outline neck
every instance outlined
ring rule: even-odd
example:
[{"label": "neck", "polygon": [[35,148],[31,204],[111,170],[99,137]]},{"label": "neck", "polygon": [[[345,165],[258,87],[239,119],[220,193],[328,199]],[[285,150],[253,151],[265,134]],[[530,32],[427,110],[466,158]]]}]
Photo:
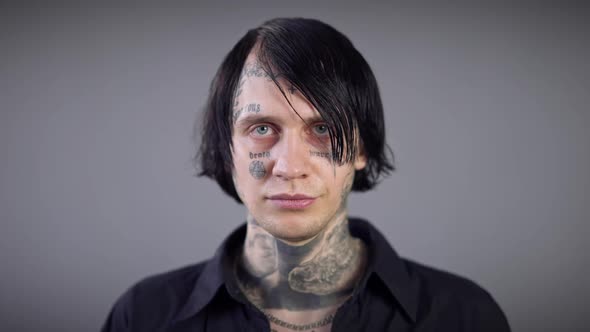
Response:
[{"label": "neck", "polygon": [[364,246],[360,240],[352,237],[349,231],[346,213],[342,211],[341,215],[328,224],[324,230],[304,243],[287,243],[274,237],[259,226],[253,218],[248,218],[247,234],[241,258],[236,270],[239,282],[248,299],[259,307],[267,309],[284,309],[292,311],[313,310],[338,306],[348,297],[363,271],[366,259]]}]

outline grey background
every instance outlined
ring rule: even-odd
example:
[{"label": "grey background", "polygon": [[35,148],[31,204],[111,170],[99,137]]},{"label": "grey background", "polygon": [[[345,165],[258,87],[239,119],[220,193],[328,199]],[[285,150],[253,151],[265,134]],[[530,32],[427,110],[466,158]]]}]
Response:
[{"label": "grey background", "polygon": [[180,3],[156,6],[0,5],[0,331],[91,331],[99,328],[116,298],[133,283],[146,276],[208,258],[225,236],[244,219],[244,209],[225,196],[211,180],[194,178],[191,165],[193,120],[204,102],[210,81],[222,58],[247,29],[275,16],[304,16],[322,19],[348,35],[372,66],[379,82],[386,111],[387,139],[396,153],[398,171],[372,192],[351,196],[351,214],[366,217],[382,230],[401,255],[469,277],[490,291],[505,311],[515,331],[576,331],[589,324],[588,243],[590,206],[589,17],[587,8],[571,4],[467,5],[350,4],[319,2],[259,2],[246,5],[219,1],[207,4]]}]

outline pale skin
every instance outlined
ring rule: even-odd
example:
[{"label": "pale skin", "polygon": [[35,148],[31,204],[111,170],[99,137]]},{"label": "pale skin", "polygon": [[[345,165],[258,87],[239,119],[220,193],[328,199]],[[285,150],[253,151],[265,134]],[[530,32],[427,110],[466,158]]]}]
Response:
[{"label": "pale skin", "polygon": [[[336,313],[337,309],[350,296],[366,265],[366,249],[362,241],[351,236],[348,229],[346,199],[351,189],[355,171],[366,167],[366,159],[361,152],[351,163],[339,164],[332,161],[327,127],[317,112],[292,85],[279,80],[287,98],[305,121],[294,112],[276,86],[258,63],[255,55],[251,54],[247,59],[234,99],[232,150],[234,165],[233,176],[236,189],[248,211],[247,233],[241,256],[236,265],[236,275],[241,288],[250,302],[275,318],[269,320],[272,331],[294,331],[286,323],[309,326],[304,331],[331,331],[331,324],[326,317]],[[276,204],[275,195],[306,195],[311,203],[305,207]]]}]

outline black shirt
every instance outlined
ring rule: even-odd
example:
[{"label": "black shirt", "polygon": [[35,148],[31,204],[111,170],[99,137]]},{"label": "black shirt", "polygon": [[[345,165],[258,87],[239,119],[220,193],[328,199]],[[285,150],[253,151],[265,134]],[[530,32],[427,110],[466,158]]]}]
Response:
[{"label": "black shirt", "polygon": [[[378,231],[365,220],[349,218],[349,227],[352,235],[363,240],[368,248],[369,260],[365,274],[354,290],[352,296],[339,308],[333,321],[332,331],[490,331],[499,332],[510,331],[506,317],[489,293],[473,282],[455,275],[418,264],[409,260],[400,258]],[[113,307],[102,329],[103,332],[136,331],[142,332],[161,331],[177,332],[222,331],[270,331],[270,326],[264,314],[251,304],[240,291],[232,271],[233,262],[243,243],[247,227],[243,225],[227,238],[210,260],[142,280],[122,295]]]}]

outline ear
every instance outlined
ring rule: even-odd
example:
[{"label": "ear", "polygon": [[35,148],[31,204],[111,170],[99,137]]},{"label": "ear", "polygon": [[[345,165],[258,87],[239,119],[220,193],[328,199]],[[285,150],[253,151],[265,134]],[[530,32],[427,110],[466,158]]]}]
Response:
[{"label": "ear", "polygon": [[365,168],[367,163],[366,153],[364,147],[364,145],[359,143],[358,145],[357,154],[354,163],[354,167],[356,171],[361,170]]}]

